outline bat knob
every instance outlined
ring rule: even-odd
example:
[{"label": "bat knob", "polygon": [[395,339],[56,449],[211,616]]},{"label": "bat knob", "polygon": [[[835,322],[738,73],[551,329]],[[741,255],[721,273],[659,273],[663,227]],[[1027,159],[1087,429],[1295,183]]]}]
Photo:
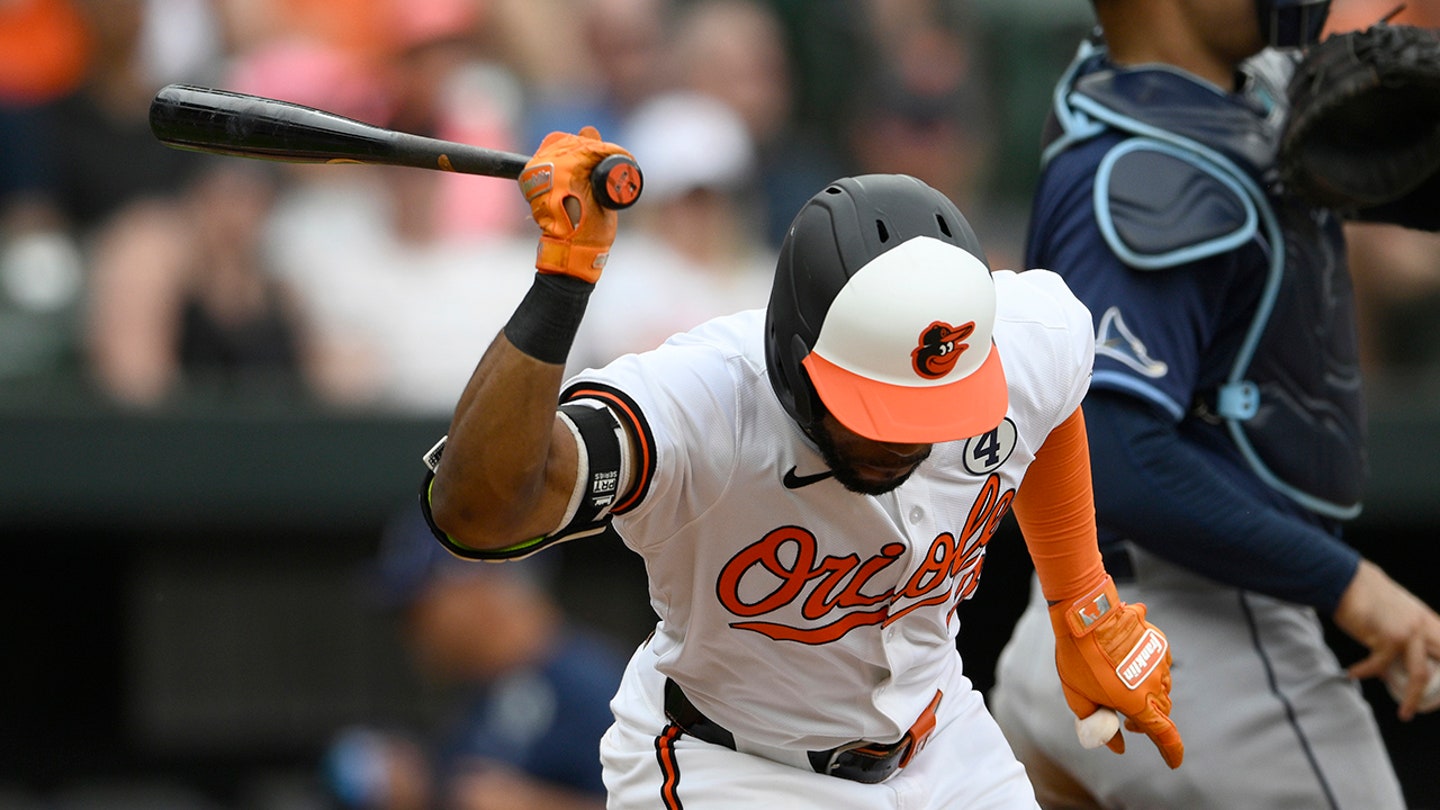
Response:
[{"label": "bat knob", "polygon": [[591,173],[592,189],[599,204],[606,208],[618,210],[628,208],[638,200],[643,186],[643,177],[639,167],[634,160],[622,155],[612,155],[603,159]]}]

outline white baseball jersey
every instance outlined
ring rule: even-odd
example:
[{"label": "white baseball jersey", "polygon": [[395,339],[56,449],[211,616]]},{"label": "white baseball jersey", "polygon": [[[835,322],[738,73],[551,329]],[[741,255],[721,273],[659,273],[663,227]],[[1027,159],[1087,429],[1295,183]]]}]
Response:
[{"label": "white baseball jersey", "polygon": [[645,354],[624,356],[599,371],[585,371],[567,389],[571,398],[604,400],[641,440],[635,488],[614,508],[614,526],[627,545],[645,559],[651,603],[660,620],[650,646],[656,669],[678,682],[699,710],[743,740],[776,747],[821,750],[857,740],[891,742],[899,739],[958,667],[956,605],[973,595],[990,541],[1025,472],[1051,430],[1075,411],[1087,389],[1094,351],[1090,315],[1053,272],[995,272],[999,308],[995,333],[1009,388],[1009,414],[996,430],[967,440],[935,445],[932,456],[900,487],[879,497],[852,493],[828,476],[823,458],[781,406],[766,375],[763,310],[752,310],[708,322]]}]

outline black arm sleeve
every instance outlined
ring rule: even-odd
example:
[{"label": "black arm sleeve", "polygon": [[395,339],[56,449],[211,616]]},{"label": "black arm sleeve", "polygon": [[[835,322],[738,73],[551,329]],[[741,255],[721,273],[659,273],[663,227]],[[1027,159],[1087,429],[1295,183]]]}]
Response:
[{"label": "black arm sleeve", "polygon": [[1237,478],[1178,434],[1175,423],[1139,400],[1120,393],[1096,389],[1089,394],[1084,405],[1093,461],[1097,518],[1103,529],[1132,541],[1159,556],[1216,581],[1311,606],[1330,615],[1358,567],[1359,554],[1335,536],[1284,511],[1264,499],[1251,482]]}]

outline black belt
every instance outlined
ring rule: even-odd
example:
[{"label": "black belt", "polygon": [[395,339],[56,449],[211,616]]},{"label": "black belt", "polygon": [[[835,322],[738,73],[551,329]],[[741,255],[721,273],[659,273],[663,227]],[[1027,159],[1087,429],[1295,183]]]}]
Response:
[{"label": "black belt", "polygon": [[[905,765],[924,743],[934,725],[934,712],[940,698],[939,692],[920,722],[897,743],[886,745],[864,742],[851,743],[827,750],[806,752],[814,772],[868,784],[883,782]],[[664,689],[664,707],[667,717],[686,733],[704,742],[736,750],[735,738],[731,732],[708,718],[694,706],[675,682],[667,677]]]},{"label": "black belt", "polygon": [[1101,551],[1103,561],[1106,571],[1116,583],[1124,582],[1128,583],[1136,580],[1135,566],[1133,556],[1128,546],[1123,543],[1116,543],[1102,546]]}]

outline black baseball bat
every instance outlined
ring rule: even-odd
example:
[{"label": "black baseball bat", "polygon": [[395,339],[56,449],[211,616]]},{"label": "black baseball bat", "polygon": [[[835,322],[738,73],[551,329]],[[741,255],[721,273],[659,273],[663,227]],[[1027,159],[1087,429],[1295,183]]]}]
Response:
[{"label": "black baseball bat", "polygon": [[[465,144],[391,130],[326,111],[291,102],[188,84],[169,84],[156,93],[149,110],[150,129],[161,142],[178,149],[267,160],[301,163],[349,163],[404,166],[512,179],[517,178],[530,158],[522,154]],[[596,201],[609,209],[629,208],[638,198],[644,182],[639,167],[626,156],[613,155],[603,160],[590,175]]]}]

